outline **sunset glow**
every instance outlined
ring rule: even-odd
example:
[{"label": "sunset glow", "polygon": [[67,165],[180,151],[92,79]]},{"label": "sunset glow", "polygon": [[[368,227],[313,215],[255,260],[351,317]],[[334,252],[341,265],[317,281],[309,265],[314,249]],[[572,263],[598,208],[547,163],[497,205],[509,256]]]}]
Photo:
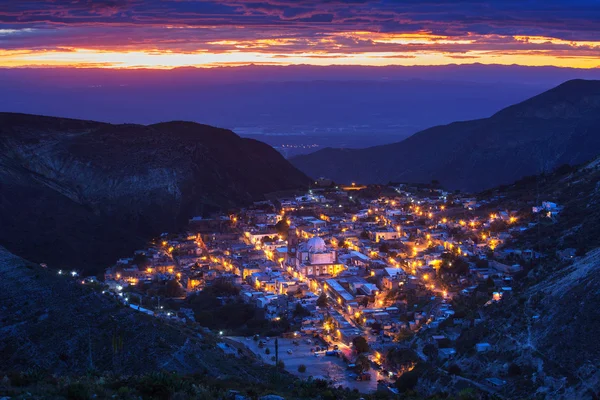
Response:
[{"label": "sunset glow", "polygon": [[413,66],[478,63],[593,68],[600,66],[600,34],[593,27],[599,12],[582,1],[568,3],[532,1],[524,5],[502,2],[438,2],[435,8],[381,1],[363,1],[349,5],[341,1],[324,2],[280,0],[247,1],[243,0],[215,1],[143,1],[131,0],[120,2],[54,2],[25,0],[0,9],[0,67],[57,67],[149,68],[164,69],[189,66],[206,67],[256,64],[283,65],[392,65]]}]

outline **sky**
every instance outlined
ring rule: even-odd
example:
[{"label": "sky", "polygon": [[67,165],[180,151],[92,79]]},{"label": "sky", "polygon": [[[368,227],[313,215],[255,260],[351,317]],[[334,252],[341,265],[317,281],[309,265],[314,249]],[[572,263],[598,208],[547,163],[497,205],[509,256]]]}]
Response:
[{"label": "sky", "polygon": [[0,0],[0,67],[58,67],[135,68],[167,69],[181,67],[217,67],[255,64],[268,65],[298,65],[413,66],[481,63],[486,64],[596,68],[600,66],[600,1],[595,0],[322,0],[41,0]]}]

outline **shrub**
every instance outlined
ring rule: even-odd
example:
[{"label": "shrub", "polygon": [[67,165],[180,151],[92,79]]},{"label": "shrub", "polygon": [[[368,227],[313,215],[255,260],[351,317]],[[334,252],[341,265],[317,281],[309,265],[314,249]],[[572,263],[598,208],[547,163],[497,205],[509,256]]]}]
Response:
[{"label": "shrub", "polygon": [[70,400],[86,400],[90,398],[90,394],[88,388],[84,384],[80,383],[74,383],[67,386],[66,390],[65,397]]},{"label": "shrub", "polygon": [[298,372],[303,373],[305,373],[307,368],[306,365],[302,364],[300,364],[298,368]]},{"label": "shrub", "polygon": [[402,374],[396,381],[396,385],[397,389],[401,392],[405,392],[414,389],[418,382],[419,377],[419,373],[415,370],[411,370]]},{"label": "shrub", "polygon": [[452,375],[458,375],[461,373],[461,369],[458,365],[454,364],[453,364],[448,367],[448,373]]},{"label": "shrub", "polygon": [[352,341],[355,350],[359,353],[364,353],[369,351],[370,349],[369,345],[366,339],[367,338],[365,338],[361,336],[356,336]]},{"label": "shrub", "polygon": [[520,366],[519,365],[515,363],[511,363],[508,368],[508,372],[509,376],[518,376],[522,374],[522,370]]}]

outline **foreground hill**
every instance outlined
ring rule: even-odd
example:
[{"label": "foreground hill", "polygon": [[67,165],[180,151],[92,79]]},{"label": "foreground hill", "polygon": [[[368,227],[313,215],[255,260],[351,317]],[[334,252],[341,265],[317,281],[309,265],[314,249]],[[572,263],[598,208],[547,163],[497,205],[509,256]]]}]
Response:
[{"label": "foreground hill", "polygon": [[151,236],[180,227],[192,216],[262,199],[264,194],[275,191],[296,188],[306,184],[308,178],[296,169],[271,147],[255,140],[241,138],[231,131],[188,122],[171,122],[146,126],[129,124],[117,125],[86,121],[0,112],[0,242],[10,250],[33,261],[80,268],[105,265],[120,256],[127,255]]},{"label": "foreground hill", "polygon": [[[34,367],[60,374],[81,373],[91,368],[132,374],[164,369],[190,372],[203,368],[209,368],[210,353],[200,350],[202,341],[183,334],[178,330],[159,323],[153,318],[128,309],[98,292],[85,287],[66,277],[28,262],[0,247],[0,318],[1,322],[0,335],[0,370],[25,371]],[[114,343],[117,338],[123,345],[116,348]]]},{"label": "foreground hill", "polygon": [[313,399],[330,392],[330,398],[356,400],[360,397],[369,398],[356,393],[329,388],[326,382],[304,383],[281,371],[276,380],[274,366],[261,363],[243,351],[237,355],[225,354],[216,345],[218,339],[209,332],[192,325],[169,323],[133,310],[102,294],[100,289],[81,284],[67,276],[40,267],[12,254],[0,246],[0,373],[0,398],[31,399],[216,399],[233,398],[230,389],[257,399],[259,395],[280,394],[289,399]]},{"label": "foreground hill", "polygon": [[472,191],[486,189],[502,184],[511,183],[524,176],[549,171],[562,164],[578,164],[589,160],[600,153],[600,81],[573,80],[523,102],[507,108],[488,118],[454,123],[421,131],[399,143],[356,150],[330,148],[292,159],[293,164],[312,177],[326,176],[338,182],[386,183],[391,181],[412,182],[427,182],[438,179],[445,187]]}]

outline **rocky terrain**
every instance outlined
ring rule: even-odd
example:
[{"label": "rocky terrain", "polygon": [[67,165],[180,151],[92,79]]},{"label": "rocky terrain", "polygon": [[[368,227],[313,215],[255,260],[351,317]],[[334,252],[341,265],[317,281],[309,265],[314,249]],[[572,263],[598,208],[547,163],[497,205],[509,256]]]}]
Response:
[{"label": "rocky terrain", "polygon": [[419,132],[401,142],[357,150],[328,148],[311,154],[292,158],[292,163],[310,176],[331,178],[341,183],[429,182],[436,179],[446,188],[476,191],[511,183],[524,176],[548,172],[563,164],[575,165],[588,161],[600,153],[600,81],[573,80],[523,102],[507,108],[488,118],[454,123],[435,127]]},{"label": "rocky terrain", "polygon": [[54,267],[68,266],[91,272],[129,254],[148,239],[165,231],[172,231],[184,225],[190,217],[263,199],[265,193],[296,188],[308,184],[308,178],[292,166],[270,146],[250,139],[242,139],[231,131],[188,122],[170,122],[146,126],[129,124],[117,125],[86,121],[0,112],[0,243],[14,253],[36,262],[44,262]]}]

